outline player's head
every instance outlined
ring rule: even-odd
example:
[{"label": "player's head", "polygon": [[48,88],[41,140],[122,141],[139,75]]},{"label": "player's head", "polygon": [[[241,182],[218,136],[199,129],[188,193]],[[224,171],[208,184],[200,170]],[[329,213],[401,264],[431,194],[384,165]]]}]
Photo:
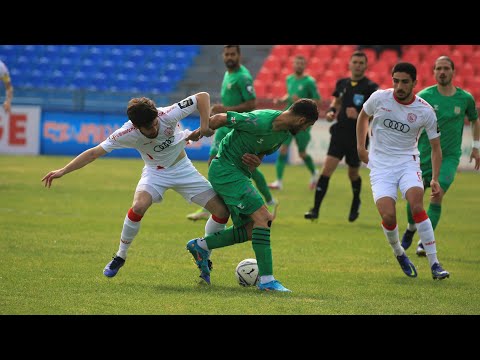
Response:
[{"label": "player's head", "polygon": [[155,138],[158,134],[159,129],[158,118],[158,111],[155,104],[153,100],[145,97],[139,98],[134,98],[129,101],[127,108],[127,113],[128,117],[136,128],[140,130],[143,135],[149,138]]},{"label": "player's head", "polygon": [[411,100],[413,96],[413,89],[417,82],[417,72],[416,67],[412,64],[408,62],[399,62],[393,67],[392,72],[392,78],[394,91],[394,95],[396,99],[402,102],[407,102]]},{"label": "player's head", "polygon": [[349,62],[349,69],[351,73],[351,77],[354,79],[360,79],[364,77],[364,74],[367,68],[368,63],[368,59],[366,54],[362,51],[354,51],[351,56]]},{"label": "player's head", "polygon": [[314,100],[305,98],[301,98],[294,102],[287,111],[288,111],[295,117],[295,121],[290,125],[289,131],[294,135],[301,131],[306,130],[308,127],[313,125],[318,118],[319,114],[316,102]]},{"label": "player's head", "polygon": [[299,76],[303,75],[304,72],[306,67],[306,60],[304,56],[302,55],[296,55],[294,58],[293,62],[293,66],[295,74]]},{"label": "player's head", "polygon": [[226,66],[228,70],[233,70],[239,67],[240,66],[240,62],[241,54],[240,45],[224,45],[223,54],[223,58],[225,65]]},{"label": "player's head", "polygon": [[433,69],[434,75],[437,83],[442,86],[446,86],[451,84],[454,74],[455,67],[453,61],[447,56],[441,56],[436,59]]}]

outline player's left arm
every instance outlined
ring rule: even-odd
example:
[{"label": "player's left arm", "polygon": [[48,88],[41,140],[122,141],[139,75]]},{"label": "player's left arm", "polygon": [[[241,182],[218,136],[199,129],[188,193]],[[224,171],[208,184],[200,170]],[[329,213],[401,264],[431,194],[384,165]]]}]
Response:
[{"label": "player's left arm", "polygon": [[439,175],[442,159],[442,153],[440,143],[440,137],[435,137],[437,138],[430,139],[431,151],[432,175],[432,179],[430,183],[431,189],[431,197],[437,197],[440,193],[440,186],[438,181]]},{"label": "player's left arm", "polygon": [[471,123],[473,139],[472,151],[470,157],[470,161],[471,163],[474,158],[475,160],[475,170],[479,170],[480,168],[480,121],[477,117],[477,119]]},{"label": "player's left arm", "polygon": [[6,94],[6,98],[3,105],[5,112],[10,113],[11,109],[11,104],[13,97],[13,86],[9,75],[6,75],[3,79],[3,81],[5,86]]}]

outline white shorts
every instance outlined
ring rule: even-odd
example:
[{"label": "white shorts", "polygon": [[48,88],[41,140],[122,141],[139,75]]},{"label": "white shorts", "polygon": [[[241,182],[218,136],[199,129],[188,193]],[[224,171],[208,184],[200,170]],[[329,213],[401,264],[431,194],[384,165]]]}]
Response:
[{"label": "white shorts", "polygon": [[370,179],[374,201],[376,203],[381,197],[392,197],[396,202],[398,191],[399,188],[403,199],[408,190],[413,187],[421,187],[423,190],[422,172],[420,168],[420,163],[417,156],[415,161],[412,157],[411,160],[393,167],[373,169],[370,169]]},{"label": "white shorts", "polygon": [[188,157],[185,157],[176,164],[168,168],[162,169],[158,169],[150,167],[144,167],[142,173],[141,178],[138,183],[136,191],[147,191],[152,197],[152,201],[158,203],[162,201],[166,190],[172,189],[183,196],[189,203],[192,201],[203,207],[212,198],[216,195],[209,181],[202,175],[198,171],[194,166]]}]

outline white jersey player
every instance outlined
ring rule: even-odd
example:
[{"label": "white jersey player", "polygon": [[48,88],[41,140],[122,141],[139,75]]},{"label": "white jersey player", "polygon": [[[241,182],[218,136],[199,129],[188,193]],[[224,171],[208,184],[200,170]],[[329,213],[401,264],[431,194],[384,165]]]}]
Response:
[{"label": "white jersey player", "polygon": [[[432,196],[438,196],[440,192],[438,180],[442,155],[440,145],[440,132],[434,110],[426,101],[416,96],[412,91],[416,84],[416,68],[411,63],[401,62],[395,65],[392,71],[393,89],[375,91],[364,104],[357,121],[357,150],[360,158],[370,170],[370,179],[374,201],[381,217],[383,230],[404,273],[410,277],[417,277],[417,271],[400,244],[395,210],[398,189],[410,205],[420,238],[425,248],[432,272],[433,279],[442,279],[449,277],[449,273],[442,268],[438,260],[433,227],[423,206],[423,195],[424,191],[417,142],[422,130],[426,130],[432,149]],[[370,151],[366,150],[366,138],[371,118]]]},{"label": "white jersey player", "polygon": [[0,78],[3,82],[5,87],[6,95],[5,102],[4,100],[3,107],[5,111],[5,112],[9,113],[11,110],[11,104],[13,97],[13,87],[8,69],[6,65],[0,59]]},{"label": "white jersey player", "polygon": [[[53,180],[73,171],[79,169],[113,150],[123,148],[134,148],[138,150],[145,163],[134,197],[132,206],[125,217],[118,251],[104,269],[104,276],[113,277],[124,264],[126,259],[128,250],[140,228],[140,221],[153,202],[162,202],[166,190],[172,189],[179,193],[189,202],[193,202],[209,210],[211,215],[205,226],[205,233],[208,234],[223,230],[230,214],[222,199],[216,194],[208,180],[197,171],[184,151],[187,141],[197,141],[203,136],[210,136],[214,133],[209,127],[210,97],[207,92],[200,92],[168,107],[157,107],[152,100],[144,97],[130,100],[127,109],[128,121],[97,146],[83,152],[61,169],[51,171],[42,180],[49,189]],[[181,129],[179,121],[196,110],[200,113],[200,127],[194,131]]]}]

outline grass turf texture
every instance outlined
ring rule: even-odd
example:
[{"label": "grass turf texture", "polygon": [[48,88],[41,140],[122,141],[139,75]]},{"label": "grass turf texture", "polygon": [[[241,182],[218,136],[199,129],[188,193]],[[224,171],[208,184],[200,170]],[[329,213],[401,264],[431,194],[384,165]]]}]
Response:
[{"label": "grass turf texture", "polygon": [[[203,234],[205,221],[190,222],[185,216],[198,208],[173,191],[168,191],[163,202],[152,206],[142,221],[141,229],[130,249],[126,264],[114,278],[106,278],[101,271],[117,250],[124,217],[132,202],[134,190],[144,163],[139,159],[102,158],[80,170],[54,180],[51,190],[44,188],[41,179],[48,171],[64,166],[73,157],[21,156],[0,155],[0,314],[19,315],[147,314],[162,315],[189,315],[194,314],[231,315],[390,314],[480,314],[480,244],[478,240],[480,224],[476,219],[480,206],[477,194],[479,173],[460,172],[444,200],[441,219],[436,234],[439,260],[451,274],[450,280],[433,281],[427,259],[415,256],[417,234],[408,253],[420,274],[414,279],[404,276],[380,228],[380,218],[374,205],[369,184],[368,169],[360,170],[363,179],[361,215],[353,224],[347,221],[352,194],[345,168],[341,167],[334,173],[317,222],[306,221],[302,215],[312,206],[314,193],[308,189],[310,175],[304,166],[287,166],[284,178],[284,190],[272,192],[281,201],[271,234],[275,275],[293,294],[265,293],[252,288],[243,288],[237,284],[234,273],[238,261],[255,256],[250,242],[213,251],[214,268],[211,287],[197,285],[198,272],[185,246],[187,241]],[[401,198],[396,205],[401,237],[406,225],[405,201]],[[275,179],[275,165],[263,164],[261,168],[269,183]],[[207,175],[207,162],[194,162],[201,173]]]}]

